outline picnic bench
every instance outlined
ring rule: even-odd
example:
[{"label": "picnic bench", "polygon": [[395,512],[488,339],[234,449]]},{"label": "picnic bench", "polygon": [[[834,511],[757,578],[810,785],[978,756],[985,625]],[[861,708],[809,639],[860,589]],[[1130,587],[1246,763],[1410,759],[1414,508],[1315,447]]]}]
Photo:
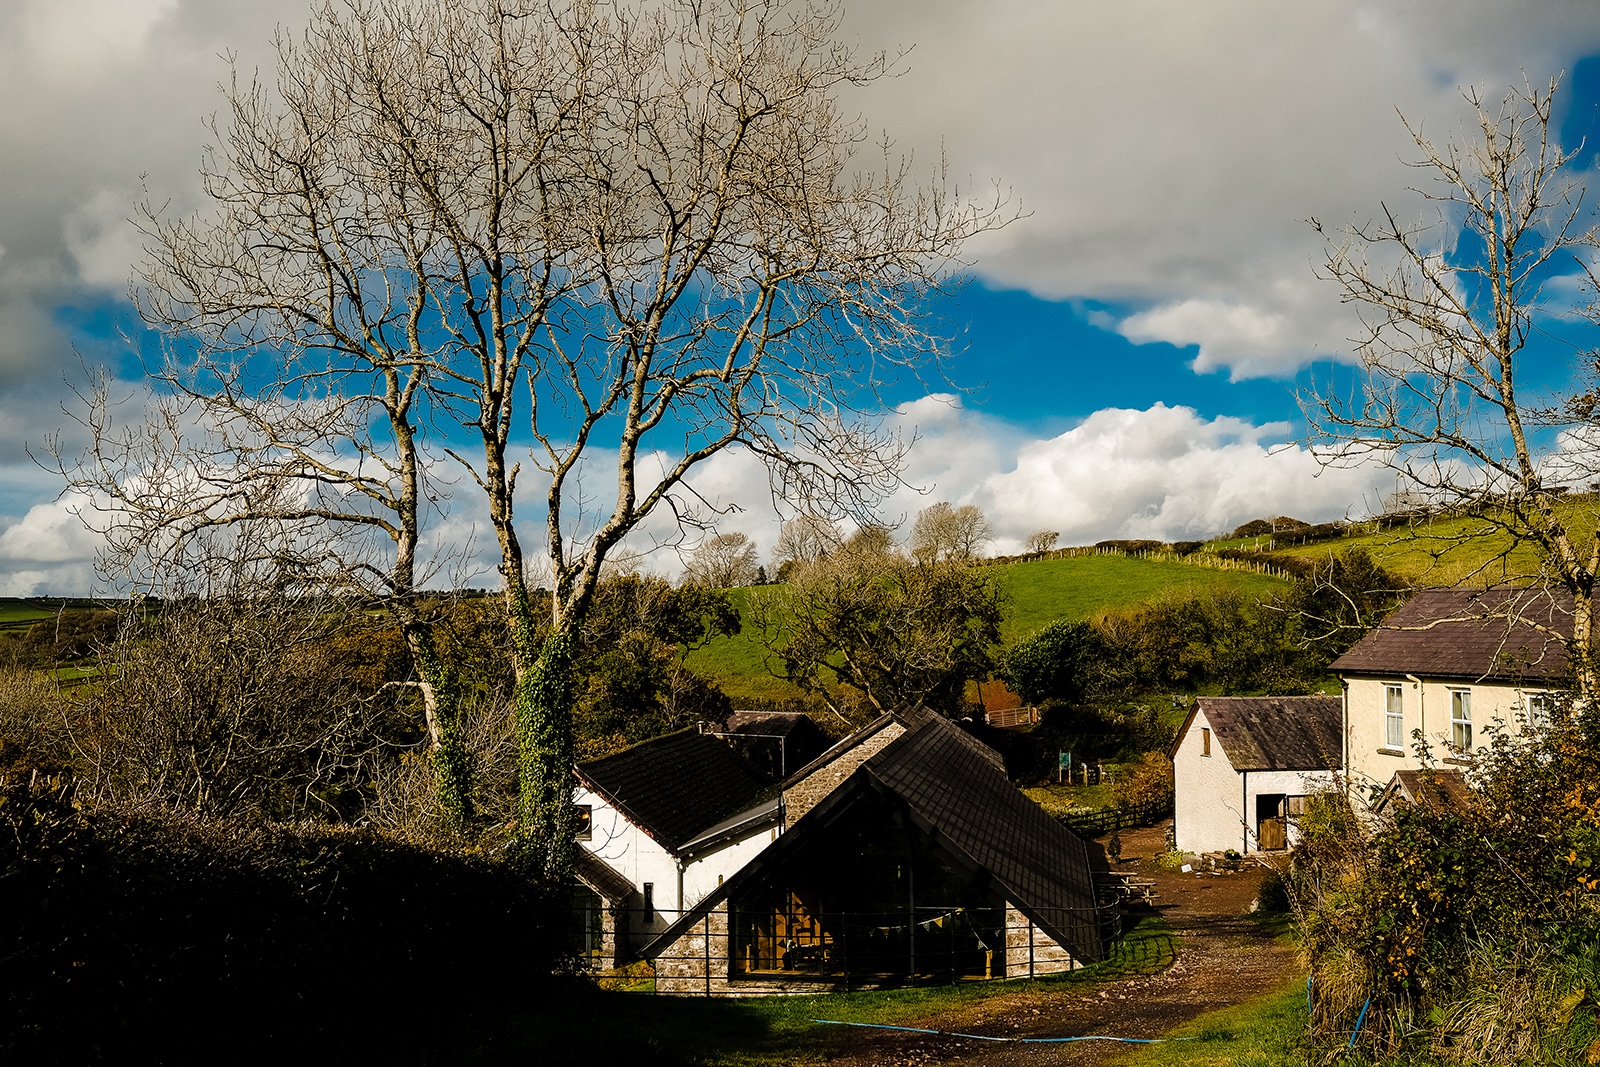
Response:
[{"label": "picnic bench", "polygon": [[1119,904],[1138,903],[1153,904],[1156,897],[1156,883],[1152,880],[1139,878],[1134,872],[1105,872],[1095,876],[1097,895],[1109,900],[1115,899]]}]

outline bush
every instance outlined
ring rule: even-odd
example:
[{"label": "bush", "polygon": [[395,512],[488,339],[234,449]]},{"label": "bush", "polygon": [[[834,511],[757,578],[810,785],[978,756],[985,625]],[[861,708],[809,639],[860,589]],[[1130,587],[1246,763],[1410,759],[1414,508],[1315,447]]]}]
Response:
[{"label": "bush", "polygon": [[[15,746],[5,746],[9,758],[0,774],[0,911],[7,919],[0,941],[0,1054],[12,1062],[83,1062],[129,1058],[181,1062],[237,1058],[296,1056],[328,1061],[341,1055],[417,1057],[418,1041],[450,1039],[452,1015],[535,987],[560,961],[567,911],[559,894],[544,893],[514,859],[411,846],[369,831],[205,821],[191,814],[87,813],[76,805],[70,774],[17,757]],[[418,1009],[426,1009],[428,1027],[416,1027]]]}]

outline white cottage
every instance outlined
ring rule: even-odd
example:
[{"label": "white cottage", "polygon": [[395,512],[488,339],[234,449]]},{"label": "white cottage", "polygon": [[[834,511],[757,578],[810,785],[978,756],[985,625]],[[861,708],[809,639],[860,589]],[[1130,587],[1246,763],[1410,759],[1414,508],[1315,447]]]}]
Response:
[{"label": "white cottage", "polygon": [[1418,742],[1425,744],[1429,764],[1469,767],[1488,730],[1503,729],[1514,734],[1549,715],[1568,672],[1566,641],[1572,627],[1571,597],[1539,589],[1499,587],[1490,590],[1434,589],[1420,591],[1330,666],[1343,682],[1345,694],[1344,771],[1354,797],[1374,804],[1397,772],[1421,769],[1425,764]]},{"label": "white cottage", "polygon": [[579,808],[581,860],[575,873],[597,899],[589,901],[591,955],[605,966],[631,957],[633,949],[648,942],[770,844],[782,831],[781,795],[777,786],[721,740],[690,729],[642,742],[609,757],[577,765],[574,801]]},{"label": "white cottage", "polygon": [[1235,850],[1241,853],[1278,850],[1291,846],[1297,838],[1296,820],[1308,795],[1334,789],[1341,755],[1341,699],[1328,696],[1287,697],[1200,697],[1172,747],[1176,848],[1197,853]]}]

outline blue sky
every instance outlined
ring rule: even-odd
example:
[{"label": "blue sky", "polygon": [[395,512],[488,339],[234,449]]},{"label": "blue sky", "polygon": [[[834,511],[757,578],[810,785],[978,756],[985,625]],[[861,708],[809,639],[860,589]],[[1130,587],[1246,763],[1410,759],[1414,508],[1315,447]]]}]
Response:
[{"label": "blue sky", "polygon": [[[1511,81],[1567,72],[1559,113],[1563,141],[1600,147],[1600,10],[1590,0],[1513,5],[1486,0],[1298,5],[1242,0],[1203,5],[1137,0],[1111,5],[1040,4],[1031,0],[878,0],[848,6],[842,32],[866,50],[907,51],[895,77],[844,100],[924,167],[942,156],[963,189],[997,186],[1024,212],[1019,221],[970,245],[970,281],[935,310],[953,340],[952,391],[902,380],[890,393],[891,421],[920,438],[907,477],[916,487],[885,503],[886,518],[907,517],[934,499],[977,503],[990,513],[1003,551],[1037,528],[1060,529],[1066,544],[1114,536],[1201,537],[1271,511],[1317,520],[1364,512],[1393,481],[1371,470],[1322,473],[1303,447],[1293,391],[1311,372],[1343,374],[1352,324],[1335,291],[1313,276],[1320,246],[1306,218],[1341,226],[1400,198],[1417,175],[1402,162],[1414,156],[1396,110],[1444,140],[1469,117],[1458,91],[1472,85],[1496,99]],[[138,371],[118,330],[139,331],[124,294],[139,243],[126,222],[142,189],[185,212],[201,204],[194,172],[230,50],[245,71],[264,63],[275,24],[292,30],[305,19],[304,0],[0,0],[0,252],[0,595],[89,590],[95,544],[54,479],[27,457],[56,434],[69,454],[83,442],[61,407],[84,364],[107,364],[135,391]],[[759,469],[732,455],[703,470],[697,489],[735,509],[724,524],[771,546],[778,526]],[[1558,387],[1590,328],[1558,323],[1526,371],[1535,384]],[[432,533],[441,552],[483,530],[465,498]],[[640,564],[670,575],[678,564],[669,554]]]}]

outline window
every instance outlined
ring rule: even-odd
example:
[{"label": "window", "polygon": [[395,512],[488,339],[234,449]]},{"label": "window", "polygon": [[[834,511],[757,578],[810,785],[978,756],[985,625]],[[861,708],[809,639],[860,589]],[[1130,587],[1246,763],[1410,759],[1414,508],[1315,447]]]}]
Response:
[{"label": "window", "polygon": [[1527,716],[1529,726],[1542,728],[1551,725],[1554,706],[1553,694],[1541,692],[1528,694],[1526,700]]},{"label": "window", "polygon": [[653,914],[655,909],[654,900],[654,888],[653,883],[647,882],[642,885],[643,897],[643,905],[646,916],[646,922],[653,922],[654,917]]},{"label": "window", "polygon": [[1458,752],[1469,752],[1472,747],[1471,693],[1467,690],[1451,690],[1451,745]]},{"label": "window", "polygon": [[1392,749],[1403,749],[1404,743],[1403,690],[1399,685],[1385,687],[1385,747]]},{"label": "window", "polygon": [[1201,732],[1202,742],[1202,750],[1201,755],[1205,757],[1211,756],[1211,730],[1208,728],[1202,728]]},{"label": "window", "polygon": [[1291,817],[1298,817],[1305,814],[1307,797],[1303,795],[1291,795],[1286,798],[1286,804],[1285,813]]},{"label": "window", "polygon": [[592,839],[592,805],[575,805],[576,811],[576,840],[584,841]]}]

